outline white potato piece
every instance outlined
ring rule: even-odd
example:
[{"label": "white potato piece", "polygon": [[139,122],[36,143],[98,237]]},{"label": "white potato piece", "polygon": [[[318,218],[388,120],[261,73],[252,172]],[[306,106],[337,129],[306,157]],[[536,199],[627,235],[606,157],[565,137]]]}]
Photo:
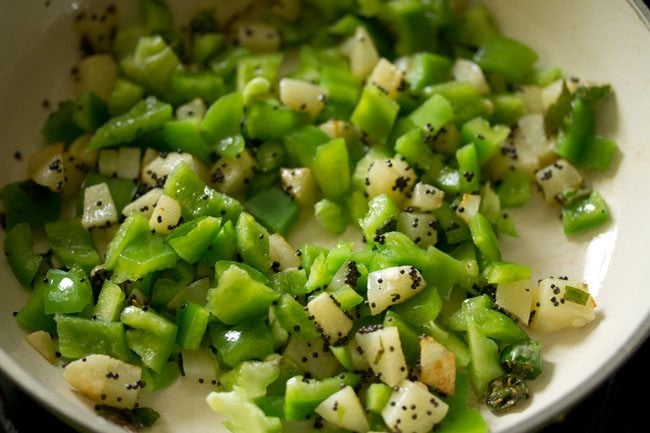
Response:
[{"label": "white potato piece", "polygon": [[580,282],[554,278],[548,278],[541,281],[534,292],[532,298],[532,309],[529,327],[534,331],[544,333],[553,333],[565,328],[579,328],[585,326],[594,320],[596,303],[593,297],[589,294],[587,284]]},{"label": "white potato piece", "polygon": [[140,389],[144,386],[141,380],[142,369],[138,366],[132,365],[106,355],[93,354],[69,363],[64,369],[63,378],[75,389],[98,403],[118,408],[132,409],[135,405],[139,396]]},{"label": "white potato piece", "polygon": [[408,377],[408,371],[399,336],[399,332],[397,327],[384,327],[380,325],[371,325],[361,328],[355,335],[355,339],[364,357],[379,380],[390,386],[397,386]]},{"label": "white potato piece", "polygon": [[89,187],[84,190],[84,202],[82,218],[81,222],[83,227],[89,230],[95,228],[108,227],[118,222],[118,213],[109,189],[107,183],[101,183]]},{"label": "white potato piece", "polygon": [[455,395],[456,369],[456,359],[455,354],[430,336],[425,336],[419,339],[420,349],[420,373],[419,377],[420,381],[440,391],[447,395]]},{"label": "white potato piece", "polygon": [[283,78],[279,84],[280,99],[283,104],[288,106],[296,111],[308,113],[311,119],[315,119],[325,106],[327,98],[326,93],[326,89],[321,86],[302,80],[290,78]]},{"label": "white potato piece", "polygon": [[311,300],[307,305],[307,310],[315,323],[318,330],[323,334],[323,338],[330,344],[335,345],[346,338],[353,325],[352,319],[344,312],[331,294],[323,292]]},{"label": "white potato piece", "polygon": [[156,233],[167,234],[171,232],[179,223],[181,216],[181,205],[174,199],[164,194],[162,194],[157,201],[154,209],[149,220],[149,225],[152,231]]},{"label": "white potato piece", "polygon": [[342,52],[349,58],[350,68],[353,74],[360,79],[364,79],[368,77],[379,60],[379,54],[372,39],[364,27],[358,26],[355,31],[354,35],[344,42],[341,48]]},{"label": "white potato piece", "polygon": [[345,387],[331,395],[323,401],[316,407],[315,412],[321,416],[327,421],[337,426],[354,432],[365,433],[369,430],[369,425],[365,415],[364,409],[352,386],[345,386]]},{"label": "white potato piece", "polygon": [[567,161],[563,159],[559,159],[553,163],[537,171],[536,174],[537,183],[541,186],[544,196],[547,202],[551,203],[555,202],[557,195],[571,188],[575,188],[582,185],[583,179],[581,175],[577,169]]},{"label": "white potato piece", "polygon": [[414,382],[407,380],[403,380],[389,398],[389,402],[383,410],[381,415],[388,427],[394,432],[427,433],[446,416],[449,408],[447,404],[429,391],[426,385],[418,381]]},{"label": "white potato piece", "polygon": [[29,156],[27,169],[29,177],[36,183],[46,187],[55,192],[59,192],[63,190],[66,180],[64,162],[63,164],[64,154],[64,147],[63,143],[56,143],[44,147]]}]

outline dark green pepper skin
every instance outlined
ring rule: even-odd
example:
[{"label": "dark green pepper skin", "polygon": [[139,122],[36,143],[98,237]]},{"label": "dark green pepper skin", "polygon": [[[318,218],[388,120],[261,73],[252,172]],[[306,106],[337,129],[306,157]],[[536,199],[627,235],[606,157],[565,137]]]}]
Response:
[{"label": "dark green pepper skin", "polygon": [[511,408],[521,401],[529,397],[529,389],[525,381],[516,375],[509,373],[492,380],[489,384],[486,391],[486,404],[494,413],[501,413]]},{"label": "dark green pepper skin", "polygon": [[514,343],[504,348],[500,355],[500,361],[506,369],[524,379],[533,379],[539,376],[542,371],[542,357],[541,353],[540,342],[535,340],[528,340]]}]

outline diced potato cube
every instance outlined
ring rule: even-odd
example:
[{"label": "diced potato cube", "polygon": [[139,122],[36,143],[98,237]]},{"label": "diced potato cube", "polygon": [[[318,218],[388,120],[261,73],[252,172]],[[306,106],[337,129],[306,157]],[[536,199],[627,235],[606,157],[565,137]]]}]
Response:
[{"label": "diced potato cube", "polygon": [[110,226],[118,221],[118,216],[116,207],[107,184],[103,183],[91,186],[85,189],[84,194],[84,209],[81,223],[85,228],[90,230],[94,228],[105,227]]},{"label": "diced potato cube", "polygon": [[149,220],[149,225],[151,229],[157,233],[167,234],[173,230],[179,223],[181,216],[181,206],[176,200],[164,194],[162,194],[159,198]]},{"label": "diced potato cube", "polygon": [[552,278],[547,278],[540,282],[532,297],[532,309],[530,321],[530,329],[537,332],[548,333],[555,332],[565,328],[577,328],[585,326],[595,319],[595,301],[588,291],[587,285],[581,282]]}]

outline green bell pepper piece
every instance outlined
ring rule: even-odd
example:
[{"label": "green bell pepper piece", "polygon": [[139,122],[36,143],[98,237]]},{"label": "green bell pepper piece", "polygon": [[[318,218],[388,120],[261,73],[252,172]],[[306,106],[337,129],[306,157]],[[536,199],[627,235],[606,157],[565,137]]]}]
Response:
[{"label": "green bell pepper piece", "polygon": [[28,223],[31,228],[39,227],[50,221],[54,221],[58,219],[61,210],[62,202],[62,198],[60,194],[53,192],[47,188],[37,184],[30,180],[25,181],[20,181],[7,184],[0,191],[0,198],[2,199],[6,221],[6,228],[9,230],[15,226],[22,223]]},{"label": "green bell pepper piece", "polygon": [[147,33],[156,33],[171,30],[174,22],[172,13],[165,1],[157,0],[139,0],[139,9],[142,20]]},{"label": "green bell pepper piece", "polygon": [[126,337],[129,348],[139,356],[146,367],[150,368],[156,372],[160,373],[164,368],[175,347],[177,331],[177,326],[171,322],[150,309],[145,310],[134,306],[128,306],[122,311],[121,318],[121,322],[129,328],[126,332]]},{"label": "green bell pepper piece", "polygon": [[168,269],[174,266],[179,259],[173,248],[163,242],[162,238],[148,232],[132,240],[122,251],[117,258],[113,272],[113,281],[118,283],[137,280],[156,270]]},{"label": "green bell pepper piece", "polygon": [[271,263],[269,255],[269,233],[263,226],[256,221],[252,215],[242,211],[235,226],[237,237],[236,236],[237,249],[244,261],[263,273],[268,273],[271,267]]},{"label": "green bell pepper piece", "polygon": [[316,154],[317,148],[321,145],[332,140],[328,135],[315,125],[305,125],[286,135],[283,139],[283,143],[285,147],[290,164],[295,166],[310,167],[312,164]]},{"label": "green bell pepper piece", "polygon": [[354,387],[358,385],[360,381],[360,377],[355,374],[346,372],[333,377],[321,380],[311,379],[307,379],[300,376],[293,377],[287,381],[286,385],[285,404],[285,418],[288,420],[302,420],[306,417],[313,414],[314,409],[324,400],[331,395],[345,386],[350,386]]},{"label": "green bell pepper piece", "polygon": [[293,200],[285,193],[280,189],[276,187],[272,187],[261,191],[246,201],[244,204],[245,209],[259,222],[272,232],[286,235],[297,221],[300,213],[300,205]]},{"label": "green bell pepper piece", "polygon": [[120,255],[129,244],[134,240],[149,232],[149,224],[147,219],[140,213],[135,213],[131,215],[120,225],[118,230],[107,247],[104,263],[105,269],[110,270],[114,269]]},{"label": "green bell pepper piece", "polygon": [[362,135],[366,136],[371,140],[383,145],[389,136],[397,117],[400,108],[398,103],[385,94],[374,85],[367,85],[364,89],[358,102],[349,120],[361,131]]},{"label": "green bell pepper piece", "polygon": [[121,312],[125,305],[126,296],[124,291],[116,284],[109,280],[105,280],[98,296],[97,302],[94,308],[92,316],[97,320],[114,322],[119,320]]},{"label": "green bell pepper piece", "polygon": [[395,144],[395,151],[399,154],[405,157],[410,164],[426,172],[428,176],[436,177],[442,168],[443,163],[440,156],[435,154],[430,147],[429,141],[433,139],[434,135],[418,128],[414,129],[399,137]]},{"label": "green bell pepper piece", "polygon": [[317,148],[313,163],[311,167],[315,178],[325,198],[333,199],[334,200],[342,197],[350,189],[351,181],[350,167],[348,149],[345,140],[340,138],[321,145]]},{"label": "green bell pepper piece", "polygon": [[165,194],[175,199],[181,204],[182,215],[183,221],[189,221],[204,216],[221,217],[226,220],[236,220],[241,212],[242,206],[238,201],[207,186],[194,170],[193,170],[186,164],[180,163],[174,169],[167,178],[164,188]]},{"label": "green bell pepper piece", "polygon": [[580,161],[578,161],[577,166],[582,169],[602,171],[607,170],[610,166],[615,154],[617,153],[618,147],[616,142],[610,138],[598,135],[594,135],[590,140],[586,148],[582,153]]},{"label": "green bell pepper piece", "polygon": [[428,86],[423,90],[423,94],[428,97],[435,95],[443,96],[450,103],[456,124],[460,125],[467,121],[479,116],[485,116],[489,114],[489,107],[485,102],[475,86],[470,83],[462,81],[449,81],[444,83]]},{"label": "green bell pepper piece", "polygon": [[96,130],[87,146],[87,150],[97,150],[103,148],[115,146],[131,142],[147,134],[158,130],[168,121],[172,119],[173,111],[172,106],[158,100],[154,97],[150,97],[141,101],[134,106],[127,112],[111,119]]},{"label": "green bell pepper piece", "polygon": [[41,130],[41,134],[47,143],[54,143],[62,141],[66,143],[71,143],[84,133],[84,129],[77,124],[74,119],[76,108],[75,101],[68,100],[61,103],[57,110],[51,113]]},{"label": "green bell pepper piece", "polygon": [[479,152],[475,144],[468,144],[456,150],[456,157],[460,174],[460,182],[459,186],[460,192],[473,193],[479,190],[481,173]]},{"label": "green bell pepper piece", "polygon": [[186,118],[188,119],[173,120],[166,122],[162,128],[162,137],[168,150],[189,153],[197,157],[203,162],[208,163],[212,163],[212,157],[210,148],[203,138],[200,132],[201,120],[194,118]]},{"label": "green bell pepper piece", "polygon": [[201,259],[201,263],[207,264],[211,266],[219,260],[231,260],[235,257],[236,251],[236,233],[232,221],[226,221],[221,227],[209,246],[208,244],[207,250]]},{"label": "green bell pepper piece", "polygon": [[63,264],[69,268],[76,264],[80,266],[87,274],[96,266],[100,264],[101,260],[97,251],[90,233],[83,227],[77,218],[54,221],[46,223],[45,228],[46,234],[50,245],[55,255]]},{"label": "green bell pepper piece", "polygon": [[479,213],[478,213],[470,219],[469,226],[472,238],[473,241],[485,259],[489,261],[497,261],[501,259],[501,255],[498,240],[493,228],[489,220]]},{"label": "green bell pepper piece", "polygon": [[489,119],[492,124],[514,125],[525,113],[525,109],[522,97],[516,93],[502,93],[500,94],[495,94],[490,97],[494,108],[494,110]]},{"label": "green bell pepper piece", "polygon": [[493,306],[489,296],[484,294],[476,297],[466,299],[462,304],[461,309],[454,313],[448,320],[449,325],[451,329],[459,331],[468,330],[470,320],[477,331],[487,337],[509,344],[519,341],[524,341],[529,339],[528,335],[514,321],[504,314],[492,309]]},{"label": "green bell pepper piece", "polygon": [[204,336],[207,331],[210,314],[204,307],[188,301],[184,301],[181,305],[176,315],[176,324],[178,328],[176,339],[179,346],[184,349],[195,350],[199,349]]},{"label": "green bell pepper piece", "polygon": [[314,212],[317,223],[331,234],[339,235],[345,232],[348,225],[348,219],[344,208],[333,200],[323,199],[314,204]]},{"label": "green bell pepper piece", "polygon": [[47,280],[47,289],[44,300],[44,312],[47,314],[57,314],[78,313],[94,301],[92,290],[89,279],[83,269],[75,264],[69,271],[54,269],[48,270],[44,281]]},{"label": "green bell pepper piece", "polygon": [[[442,300],[435,285],[429,285],[429,281],[425,278],[427,285],[422,291],[413,297],[406,301],[391,307],[392,311],[401,317],[407,322],[416,327],[419,327],[436,319],[442,310]],[[430,272],[424,272],[429,274]]]},{"label": "green bell pepper piece", "polygon": [[273,53],[269,54],[256,54],[241,58],[237,64],[237,90],[241,92],[245,89],[246,84],[254,78],[259,77],[265,78],[270,83],[275,84],[278,78],[279,70],[283,60],[283,55],[280,53]]},{"label": "green bell pepper piece", "polygon": [[475,4],[466,9],[459,18],[457,25],[451,27],[450,30],[454,40],[461,44],[473,47],[479,47],[495,34],[499,32],[488,8],[482,4]]},{"label": "green bell pepper piece", "polygon": [[507,80],[513,83],[520,83],[531,73],[538,58],[537,54],[531,49],[522,43],[500,35],[492,35],[482,44],[474,57],[474,61],[486,72],[492,72],[503,76]]},{"label": "green bell pepper piece", "polygon": [[116,81],[112,90],[108,103],[109,114],[112,116],[117,116],[127,112],[144,97],[144,88],[120,76]]},{"label": "green bell pepper piece", "polygon": [[147,91],[163,99],[167,99],[166,96],[171,96],[169,92],[169,87],[172,76],[181,64],[180,60],[174,51],[165,41],[162,36],[158,35],[140,37],[132,55],[128,55],[120,60],[120,66],[125,76],[144,87]]},{"label": "green bell pepper piece", "polygon": [[44,260],[42,256],[35,253],[33,245],[32,233],[28,223],[20,223],[8,230],[4,242],[4,249],[9,265],[20,284],[27,288],[30,287]]},{"label": "green bell pepper piece", "polygon": [[64,358],[77,359],[93,354],[104,354],[128,362],[133,362],[134,357],[127,344],[125,329],[123,322],[110,322],[93,320],[70,316],[57,315],[55,318],[56,322],[56,328],[59,341],[59,351]]},{"label": "green bell pepper piece", "polygon": [[222,96],[210,105],[204,116],[200,128],[201,133],[204,138],[209,144],[216,143],[226,138],[236,136],[241,133],[241,123],[244,116],[244,102],[242,92],[234,92]]},{"label": "green bell pepper piece", "polygon": [[338,67],[326,65],[321,67],[320,76],[320,85],[326,89],[327,101],[322,113],[321,113],[318,120],[337,119],[348,119],[351,115],[359,99],[361,92],[361,84],[358,79],[351,73],[347,67]]},{"label": "green bell pepper piece", "polygon": [[449,203],[445,202],[442,206],[432,211],[432,213],[438,222],[446,243],[450,245],[454,245],[471,238],[471,233],[466,223],[458,216]]},{"label": "green bell pepper piece", "polygon": [[442,95],[438,94],[434,94],[407,117],[417,126],[424,129],[429,133],[433,134],[440,130],[443,126],[454,119],[454,111],[453,107],[447,99]]},{"label": "green bell pepper piece", "polygon": [[198,218],[182,224],[175,229],[165,238],[165,242],[170,245],[179,256],[187,262],[193,264],[200,260],[213,242],[219,231],[221,223],[220,219],[209,216]]},{"label": "green bell pepper piece", "polygon": [[214,266],[214,270],[215,284],[218,284],[219,279],[231,266],[235,266],[240,269],[244,271],[254,280],[268,286],[270,283],[270,279],[264,274],[255,268],[245,263],[240,262],[236,261],[224,261],[217,261]]},{"label": "green bell pepper piece", "polygon": [[429,253],[419,247],[406,235],[400,232],[395,231],[391,231],[378,236],[379,239],[376,240],[376,247],[379,254],[392,266],[412,265],[420,270],[426,268],[431,265],[431,258]]},{"label": "green bell pepper piece", "polygon": [[215,322],[209,326],[210,337],[220,359],[227,365],[231,367],[235,367],[242,362],[255,359],[260,360],[274,352],[271,334],[267,326],[263,320],[256,319],[252,319],[231,327],[224,326]]},{"label": "green bell pepper piece", "polygon": [[249,138],[263,140],[280,140],[285,136],[303,125],[307,123],[308,118],[305,112],[298,112],[286,106],[282,105],[277,101],[272,99],[265,100],[255,100],[250,103],[246,111],[245,126],[245,135]]},{"label": "green bell pepper piece", "polygon": [[264,142],[258,147],[255,158],[261,171],[265,173],[273,171],[278,169],[285,164],[285,149],[282,144],[274,142]]},{"label": "green bell pepper piece", "polygon": [[491,126],[487,120],[480,117],[477,117],[463,124],[461,131],[464,143],[474,143],[477,151],[479,162],[482,166],[486,162],[497,152],[501,145],[509,136],[511,131],[510,128],[504,125],[497,125]]},{"label": "green bell pepper piece", "polygon": [[597,191],[593,191],[590,195],[582,199],[576,201],[562,208],[562,220],[565,234],[571,236],[600,226],[609,221],[611,217],[608,205],[603,198]]},{"label": "green bell pepper piece", "polygon": [[573,163],[580,161],[583,150],[588,144],[592,137],[595,129],[596,118],[594,110],[592,106],[582,99],[575,99],[572,105],[571,114],[571,122],[568,130],[561,129],[554,149],[557,154]]},{"label": "green bell pepper piece", "polygon": [[74,122],[81,128],[86,131],[94,131],[106,122],[110,117],[108,106],[101,98],[91,91],[87,91],[80,95],[76,102],[76,105],[73,117]]},{"label": "green bell pepper piece", "polygon": [[224,83],[223,78],[211,71],[194,71],[178,70],[171,76],[170,91],[172,96],[172,100],[177,104],[188,102],[196,98],[200,98],[206,102],[211,103],[217,100],[224,92]]},{"label": "green bell pepper piece", "polygon": [[521,207],[525,205],[530,198],[531,183],[529,175],[523,170],[519,169],[514,169],[516,170],[507,171],[496,187],[496,191],[499,196],[500,203],[504,208]]},{"label": "green bell pepper piece", "polygon": [[467,336],[471,359],[469,366],[469,373],[473,387],[477,395],[483,396],[490,381],[504,374],[505,372],[499,362],[498,346],[494,341],[482,334],[474,323],[470,318],[467,322]]},{"label": "green bell pepper piece", "polygon": [[498,284],[508,282],[524,280],[530,279],[532,274],[532,269],[527,266],[514,263],[494,261],[490,263],[483,271],[483,275],[489,284]]},{"label": "green bell pepper piece", "polygon": [[15,317],[18,324],[24,329],[29,332],[40,330],[55,334],[57,326],[53,315],[44,314],[44,306],[45,296],[48,289],[47,285],[44,281],[44,276],[43,274],[36,277],[34,281],[34,289],[31,294],[30,297],[17,313]]},{"label": "green bell pepper piece", "polygon": [[228,268],[219,278],[217,287],[209,290],[206,308],[221,321],[227,324],[237,324],[249,318],[258,318],[266,314],[271,303],[279,297],[279,293],[274,291],[264,284],[255,280],[245,271],[233,265]]},{"label": "green bell pepper piece", "polygon": [[308,293],[306,288],[307,278],[305,269],[295,269],[291,268],[271,275],[270,287],[277,292],[292,295],[292,296],[301,295]]},{"label": "green bell pepper piece", "polygon": [[[423,320],[427,317],[425,314],[434,315],[439,313],[439,307],[436,307],[436,294],[428,291],[435,288],[436,293],[443,298],[448,299],[454,286],[459,280],[462,274],[462,263],[457,259],[431,245],[427,250],[430,262],[426,267],[422,268],[422,274],[428,285],[432,287],[431,289],[425,289],[422,293],[413,298],[420,297],[424,305],[430,305],[431,310],[423,310],[415,304],[415,301],[408,300],[404,308],[413,307],[413,316],[413,320],[418,320],[419,324],[424,324]],[[422,315],[417,314],[421,311]]]},{"label": "green bell pepper piece", "polygon": [[224,41],[224,36],[221,34],[213,32],[208,32],[200,34],[194,34],[192,42],[191,58],[193,63],[201,64],[205,64],[218,53],[221,48]]},{"label": "green bell pepper piece", "polygon": [[392,388],[382,383],[374,383],[369,385],[365,394],[365,407],[371,412],[381,414],[384,408],[389,402],[389,400],[393,392]]},{"label": "green bell pepper piece", "polygon": [[363,218],[359,220],[359,225],[363,232],[367,242],[373,242],[375,235],[394,221],[400,210],[396,203],[384,194],[378,196],[371,199],[368,205],[368,212]]},{"label": "green bell pepper piece", "polygon": [[436,24],[433,19],[436,15],[429,12],[430,7],[428,3],[424,3],[416,0],[397,0],[381,5],[386,8],[386,19],[391,25],[396,35],[397,42],[395,48],[396,55],[405,55],[423,51],[438,52],[438,33]]},{"label": "green bell pepper piece", "polygon": [[420,52],[409,57],[407,64],[408,66],[404,77],[409,85],[411,92],[417,95],[421,94],[425,87],[447,81],[451,78],[451,71],[453,64],[451,59],[445,56],[439,54],[427,52]]}]

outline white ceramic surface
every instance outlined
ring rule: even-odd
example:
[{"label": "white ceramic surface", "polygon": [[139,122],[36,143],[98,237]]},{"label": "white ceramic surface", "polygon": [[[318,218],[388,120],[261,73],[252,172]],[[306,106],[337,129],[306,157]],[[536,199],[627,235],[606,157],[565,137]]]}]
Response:
[{"label": "white ceramic surface", "polygon": [[[534,397],[518,411],[502,416],[485,415],[493,432],[510,433],[535,430],[567,410],[622,364],[647,336],[650,325],[650,291],[646,289],[650,276],[650,256],[646,253],[650,235],[650,227],[645,225],[650,208],[645,189],[650,187],[648,175],[650,144],[650,35],[647,10],[640,3],[608,0],[488,0],[488,4],[505,33],[522,40],[538,51],[542,64],[562,66],[567,73],[589,80],[612,83],[615,93],[600,113],[604,131],[617,139],[622,154],[611,171],[591,180],[611,205],[614,220],[593,238],[581,237],[567,241],[562,234],[556,211],[534,202],[525,211],[512,213],[521,234],[517,240],[504,239],[505,258],[532,265],[536,276],[561,275],[585,279],[594,291],[598,305],[597,320],[586,328],[542,337],[546,364],[543,376],[531,383]],[[26,154],[39,145],[39,129],[47,114],[40,104],[46,98],[54,104],[72,92],[70,72],[75,63],[76,46],[71,26],[72,19],[81,2],[69,0],[0,0],[0,167],[0,184],[24,178],[25,162],[15,162],[12,156],[16,150]],[[30,393],[60,416],[83,431],[123,432],[94,414],[89,403],[69,389],[61,378],[61,367],[50,366],[27,345],[11,314],[22,306],[28,295],[14,280],[3,259],[0,266],[0,367]],[[143,403],[161,411],[163,416],[152,432],[222,432],[218,417],[203,402],[209,388],[180,381],[166,392],[145,396]]]}]

